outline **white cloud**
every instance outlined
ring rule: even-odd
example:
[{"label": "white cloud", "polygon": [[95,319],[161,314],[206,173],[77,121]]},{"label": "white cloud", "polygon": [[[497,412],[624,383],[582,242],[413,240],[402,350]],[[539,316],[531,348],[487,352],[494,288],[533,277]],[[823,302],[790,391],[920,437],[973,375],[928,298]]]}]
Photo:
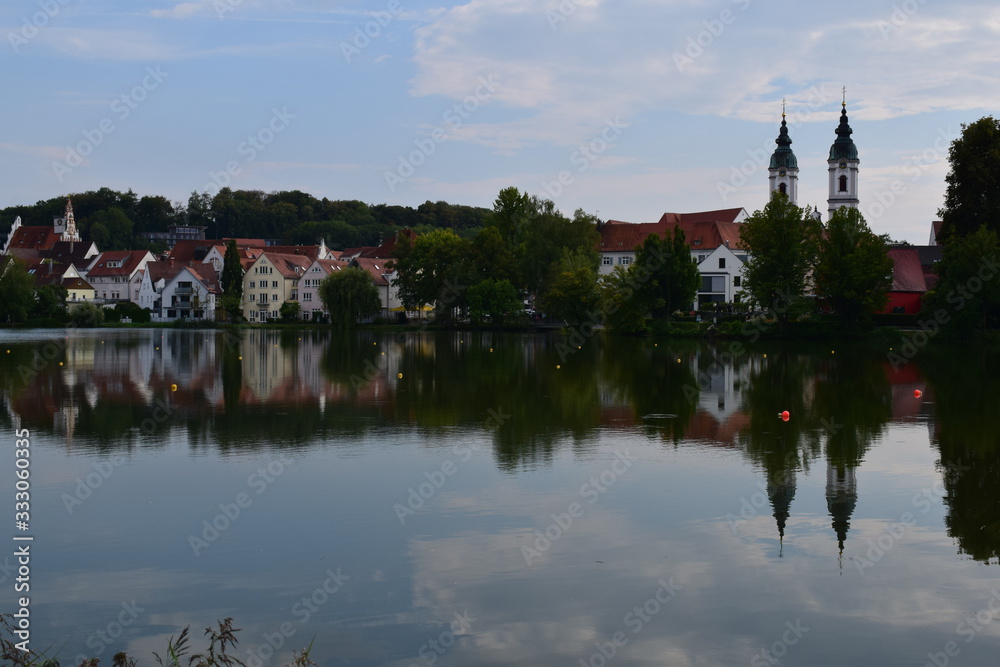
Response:
[{"label": "white cloud", "polygon": [[181,19],[196,15],[207,9],[207,3],[187,2],[182,2],[169,9],[154,9],[151,13],[154,18],[166,18]]}]

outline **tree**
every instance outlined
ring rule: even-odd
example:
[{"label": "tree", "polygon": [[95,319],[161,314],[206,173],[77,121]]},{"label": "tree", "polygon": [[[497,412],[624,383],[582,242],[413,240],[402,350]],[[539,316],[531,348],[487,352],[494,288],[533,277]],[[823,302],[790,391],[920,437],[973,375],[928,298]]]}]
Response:
[{"label": "tree", "polygon": [[632,334],[646,332],[646,320],[649,310],[645,300],[636,294],[634,275],[625,266],[616,266],[612,272],[602,278],[600,286],[603,313],[606,324],[617,333]]},{"label": "tree", "polygon": [[279,307],[280,320],[284,323],[295,323],[299,318],[301,307],[298,301],[286,301]]},{"label": "tree", "polygon": [[787,323],[791,305],[805,293],[807,276],[814,263],[820,226],[809,208],[803,209],[794,205],[787,196],[775,191],[766,206],[749,217],[742,227],[741,242],[750,255],[744,267],[744,288],[761,308],[772,312],[782,325]]},{"label": "tree", "polygon": [[81,327],[97,327],[104,323],[105,318],[103,308],[92,302],[84,302],[75,306],[69,313],[71,322],[76,326]]},{"label": "tree", "polygon": [[66,288],[60,285],[51,284],[39,287],[35,293],[35,302],[33,310],[33,315],[38,318],[55,320],[63,323],[67,317],[66,299],[68,294]]},{"label": "tree", "polygon": [[243,270],[237,246],[235,240],[229,239],[224,257],[224,262],[222,274],[222,286],[223,292],[222,305],[226,312],[230,322],[235,322],[240,320],[243,294]]},{"label": "tree", "polygon": [[599,312],[600,298],[597,282],[597,272],[586,253],[567,253],[559,263],[547,289],[540,297],[541,308],[548,315],[563,319],[569,324],[574,325],[597,319],[595,315]]},{"label": "tree", "polygon": [[88,222],[89,238],[104,250],[125,250],[134,247],[133,224],[124,211],[117,207],[113,207],[106,210],[99,211],[90,216]]},{"label": "tree", "polygon": [[[943,322],[943,327],[960,336],[966,336],[976,330],[982,331],[989,327],[1000,327],[1000,233],[985,226],[965,237],[955,237],[945,246],[942,259],[935,267],[940,278],[934,290],[925,295],[925,309],[934,310],[938,321]],[[944,315],[937,316],[938,311]]]},{"label": "tree", "polygon": [[381,309],[381,301],[378,290],[372,282],[371,275],[366,271],[357,267],[334,272],[321,281],[318,292],[325,309],[329,312],[332,324],[339,328],[352,328],[361,320],[378,314]]},{"label": "tree", "polygon": [[0,266],[0,323],[15,323],[24,322],[34,307],[34,278],[28,273],[24,264],[20,259],[11,257]]},{"label": "tree", "polygon": [[448,318],[452,309],[465,305],[466,291],[474,274],[471,261],[473,248],[472,242],[461,238],[453,230],[441,229],[418,236],[414,242],[401,238],[396,251],[397,258],[394,264],[399,274],[397,280],[399,297],[408,308],[415,308],[424,304],[435,304],[439,313]]},{"label": "tree", "polygon": [[668,320],[677,309],[687,309],[693,303],[701,281],[699,269],[692,259],[684,231],[676,226],[672,232],[668,231],[663,239],[651,233],[637,250],[635,262],[628,267],[636,293],[655,319]]},{"label": "tree", "polygon": [[474,323],[481,324],[488,318],[493,324],[502,325],[506,313],[519,310],[520,302],[516,288],[507,279],[486,278],[468,289],[467,298],[470,317]]},{"label": "tree", "polygon": [[947,187],[944,206],[939,212],[943,222],[941,234],[942,241],[948,243],[952,238],[972,235],[984,224],[994,231],[1000,231],[1000,120],[987,116],[971,124],[962,124],[962,135],[953,141],[949,151],[950,171],[946,177]]},{"label": "tree", "polygon": [[893,263],[888,254],[888,235],[877,236],[871,231],[860,211],[852,208],[840,207],[832,216],[826,227],[826,233],[819,241],[818,259],[815,271],[816,294],[826,299],[845,327],[852,328],[863,318],[883,308],[888,299]]}]

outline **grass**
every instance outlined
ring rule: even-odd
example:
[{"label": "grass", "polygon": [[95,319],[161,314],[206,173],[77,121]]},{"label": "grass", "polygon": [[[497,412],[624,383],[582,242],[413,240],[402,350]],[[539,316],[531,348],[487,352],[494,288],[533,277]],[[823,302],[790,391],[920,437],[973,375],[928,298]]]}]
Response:
[{"label": "grass", "polygon": [[[238,641],[236,634],[241,630],[233,627],[233,619],[227,618],[218,623],[218,628],[207,627],[204,634],[209,638],[208,652],[191,654],[189,626],[185,628],[176,639],[170,637],[164,657],[154,652],[153,656],[160,667],[246,667],[245,663],[228,653],[236,648]],[[15,623],[12,614],[0,614],[0,657],[6,665],[17,667],[62,667],[58,659],[47,657],[44,652],[32,650],[25,652],[16,647]],[[309,658],[312,648],[312,641],[302,652],[295,652],[293,661],[284,667],[304,667],[317,664]],[[139,662],[122,651],[112,657],[112,667],[138,667]],[[77,667],[98,667],[100,661],[97,657],[83,660]]]}]

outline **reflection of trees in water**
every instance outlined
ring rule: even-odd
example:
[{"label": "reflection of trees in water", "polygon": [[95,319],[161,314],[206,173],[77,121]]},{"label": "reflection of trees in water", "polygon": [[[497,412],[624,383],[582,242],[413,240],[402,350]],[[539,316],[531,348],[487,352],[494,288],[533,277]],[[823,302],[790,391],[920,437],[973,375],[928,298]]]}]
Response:
[{"label": "reflection of trees in water", "polygon": [[927,351],[920,359],[922,368],[931,388],[931,398],[936,404],[932,441],[940,452],[940,463],[948,512],[945,520],[950,535],[958,541],[959,549],[974,559],[983,562],[1000,563],[1000,410],[997,405],[1000,394],[1000,359],[995,348],[965,347],[958,349],[940,348]]}]

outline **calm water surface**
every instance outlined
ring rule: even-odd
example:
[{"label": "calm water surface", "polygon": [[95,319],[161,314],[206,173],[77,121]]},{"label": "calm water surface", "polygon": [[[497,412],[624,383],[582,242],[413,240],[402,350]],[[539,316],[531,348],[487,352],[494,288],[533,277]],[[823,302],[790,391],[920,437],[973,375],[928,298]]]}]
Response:
[{"label": "calm water surface", "polygon": [[[196,634],[219,618],[233,617],[241,630],[237,655],[251,666],[283,664],[312,640],[319,665],[962,665],[995,664],[1000,650],[1000,362],[995,352],[969,349],[933,351],[895,369],[887,351],[861,347],[745,346],[652,340],[588,340],[579,350],[561,337],[457,333],[337,336],[323,332],[98,330],[83,332],[5,332],[0,343],[3,435],[12,446],[16,427],[32,432],[32,647],[56,652],[69,665],[82,653],[107,663],[123,648],[146,663],[189,623]],[[13,601],[12,546],[2,562],[4,601]],[[13,475],[0,482],[0,498],[13,506]]]}]

